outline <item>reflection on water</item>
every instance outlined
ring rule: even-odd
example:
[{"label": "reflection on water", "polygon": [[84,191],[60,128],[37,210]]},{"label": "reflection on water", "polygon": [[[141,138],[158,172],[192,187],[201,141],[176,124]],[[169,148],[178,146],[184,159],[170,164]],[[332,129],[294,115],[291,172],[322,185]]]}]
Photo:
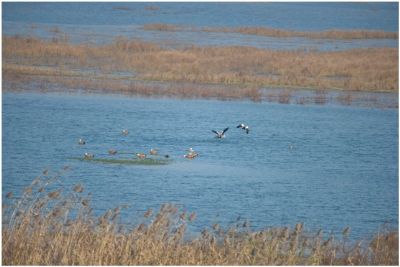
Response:
[{"label": "reflection on water", "polygon": [[[157,209],[162,203],[171,202],[198,215],[192,229],[197,230],[216,222],[226,226],[234,222],[239,215],[250,220],[251,226],[257,229],[274,225],[293,225],[301,220],[308,229],[322,228],[339,234],[345,226],[351,226],[353,238],[364,238],[375,232],[384,222],[396,227],[398,220],[398,109],[382,109],[329,105],[323,106],[241,102],[129,98],[121,96],[93,96],[54,94],[3,93],[3,193],[10,191],[19,192],[47,167],[53,173],[67,164],[73,169],[62,179],[65,186],[81,183],[85,186],[85,191],[93,193],[92,201],[96,214],[120,204],[128,204],[126,223],[135,222],[147,208]],[[83,156],[85,152],[93,153],[99,158],[112,157],[107,153],[110,148],[127,152],[147,152],[153,147],[170,155],[173,163],[157,166],[95,163],[70,159]],[[210,129],[222,129],[230,126],[225,139],[216,139]],[[188,160],[183,157],[190,146],[200,154],[195,160]],[[251,131],[249,135],[235,126],[242,122],[250,125]],[[79,138],[85,138],[86,145],[78,145]],[[122,129],[129,129],[127,137],[121,134]],[[132,157],[125,154],[123,158]]]}]

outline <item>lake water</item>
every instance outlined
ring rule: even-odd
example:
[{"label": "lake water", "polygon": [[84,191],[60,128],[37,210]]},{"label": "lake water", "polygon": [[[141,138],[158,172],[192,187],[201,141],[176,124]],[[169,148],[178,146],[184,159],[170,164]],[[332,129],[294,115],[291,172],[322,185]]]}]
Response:
[{"label": "lake water", "polygon": [[240,3],[88,3],[8,3],[3,4],[3,34],[17,34],[38,36],[44,38],[51,38],[61,33],[68,35],[70,41],[77,43],[109,43],[118,36],[123,36],[157,42],[169,46],[202,45],[248,45],[262,48],[281,49],[303,49],[340,50],[361,47],[398,47],[398,40],[389,39],[353,40],[316,40],[304,38],[276,38],[228,33],[191,32],[186,30],[174,32],[146,31],[142,29],[143,25],[151,23],[162,23],[193,27],[224,27],[257,26],[300,31],[319,31],[331,29],[341,29],[345,30],[362,29],[398,32],[398,3]]},{"label": "lake water", "polygon": [[[131,205],[123,213],[125,222],[136,222],[147,208],[158,209],[162,203],[174,203],[183,209],[197,212],[197,218],[191,229],[196,231],[216,223],[226,226],[233,224],[238,216],[249,220],[253,230],[270,226],[292,225],[303,221],[307,230],[321,229],[338,234],[347,226],[352,227],[351,238],[368,238],[384,224],[398,227],[398,109],[381,109],[334,105],[320,106],[286,105],[240,101],[145,99],[114,95],[91,95],[48,93],[2,93],[3,196],[8,191],[19,192],[47,167],[52,175],[68,164],[72,169],[61,178],[65,187],[82,182],[86,192],[92,192],[92,203],[96,214],[121,204]],[[112,157],[107,154],[109,148],[130,152],[147,152],[152,148],[158,148],[161,154],[170,154],[173,162],[164,166],[140,166],[116,164],[106,164],[73,160],[87,152],[94,153],[99,158]],[[211,129],[219,130],[230,126],[225,139],[215,139]],[[201,155],[193,160],[184,159],[183,155],[190,146]],[[235,126],[243,122],[251,126],[250,135]],[[87,141],[86,145],[80,147],[77,140],[82,137]],[[129,136],[122,136],[121,129],[129,129]]]}]

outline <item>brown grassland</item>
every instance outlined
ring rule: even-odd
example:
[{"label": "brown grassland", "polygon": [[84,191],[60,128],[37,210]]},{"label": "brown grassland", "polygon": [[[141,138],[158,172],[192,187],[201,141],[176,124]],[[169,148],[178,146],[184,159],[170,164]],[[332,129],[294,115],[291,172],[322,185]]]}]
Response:
[{"label": "brown grassland", "polygon": [[[370,91],[398,92],[398,48],[375,48],[328,52],[298,50],[294,51],[281,51],[232,46],[218,47],[205,47],[167,48],[157,44],[138,40],[129,40],[123,37],[117,38],[113,43],[104,45],[73,44],[64,39],[41,40],[34,37],[3,37],[3,82],[9,82],[39,78],[52,82],[69,83],[82,83],[84,88],[91,84],[107,82],[129,90],[129,82],[150,81],[191,84],[190,88],[174,90],[172,86],[150,90],[164,95],[174,95],[180,92],[197,97],[222,94],[233,95],[237,97],[250,97],[256,101],[259,97],[259,88],[273,86],[291,89],[300,88]],[[209,87],[208,92],[201,93],[199,89]],[[221,89],[216,93],[212,92],[217,88]],[[234,89],[227,90],[228,86]],[[118,73],[124,73],[123,77]]]},{"label": "brown grassland", "polygon": [[158,211],[154,212],[150,209],[144,213],[138,224],[129,226],[120,222],[123,206],[112,209],[99,216],[95,216],[91,207],[92,195],[87,193],[81,184],[76,184],[69,189],[61,185],[61,174],[50,175],[46,170],[42,176],[37,177],[18,198],[10,192],[6,194],[6,201],[3,201],[2,265],[398,265],[398,232],[386,230],[379,232],[370,240],[355,242],[349,240],[351,230],[347,226],[340,237],[328,236],[321,231],[313,232],[306,232],[303,224],[299,223],[293,227],[269,228],[259,231],[252,231],[248,221],[237,221],[237,225],[227,228],[215,224],[198,234],[188,233],[187,228],[196,218],[196,214],[181,210],[170,204],[162,205]]}]

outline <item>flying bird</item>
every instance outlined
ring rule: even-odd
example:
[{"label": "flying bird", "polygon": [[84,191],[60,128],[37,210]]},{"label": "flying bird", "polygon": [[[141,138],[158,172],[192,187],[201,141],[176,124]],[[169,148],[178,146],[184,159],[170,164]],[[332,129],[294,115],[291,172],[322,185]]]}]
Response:
[{"label": "flying bird", "polygon": [[211,131],[216,134],[216,138],[224,138],[225,136],[225,132],[230,128],[229,127],[225,128],[221,133],[221,131],[217,131],[213,130]]},{"label": "flying bird", "polygon": [[246,131],[247,134],[249,134],[249,126],[245,125],[242,123],[236,127],[239,128],[240,128]]}]

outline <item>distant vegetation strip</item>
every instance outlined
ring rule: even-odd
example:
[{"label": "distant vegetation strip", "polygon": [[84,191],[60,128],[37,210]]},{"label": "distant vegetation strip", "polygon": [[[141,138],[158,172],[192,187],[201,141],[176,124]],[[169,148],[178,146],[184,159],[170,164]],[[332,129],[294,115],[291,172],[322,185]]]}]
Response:
[{"label": "distant vegetation strip", "polygon": [[143,27],[144,30],[171,31],[187,30],[192,31],[217,32],[234,33],[265,36],[281,38],[298,37],[314,39],[336,39],[340,40],[361,39],[398,39],[398,32],[392,32],[373,30],[349,30],[333,29],[322,31],[298,31],[288,30],[266,27],[253,27],[249,26],[243,27],[205,27],[201,28],[184,26],[172,24],[155,23],[153,24],[145,24]]},{"label": "distant vegetation strip", "polygon": [[87,159],[79,157],[74,157],[76,158],[70,158],[76,160],[90,162],[110,164],[114,164],[135,165],[166,165],[172,163],[172,160],[166,159],[157,158],[133,159],[121,159],[99,158]]},{"label": "distant vegetation strip", "polygon": [[100,215],[94,215],[92,206],[93,196],[80,184],[75,184],[69,188],[62,186],[62,173],[54,173],[46,170],[19,194],[15,192],[5,192],[3,204],[2,239],[2,265],[9,265],[399,265],[398,232],[387,229],[376,234],[372,239],[356,241],[351,239],[351,228],[345,227],[341,235],[335,236],[325,233],[321,230],[313,232],[306,231],[304,224],[299,223],[292,227],[274,227],[261,230],[252,230],[250,221],[238,219],[233,225],[224,226],[215,223],[199,233],[190,232],[189,227],[196,219],[196,213],[184,211],[171,204],[164,204],[157,210],[148,209],[137,219],[137,225],[126,225],[121,222],[126,206],[115,207]]},{"label": "distant vegetation strip", "polygon": [[204,28],[203,31],[220,32],[234,32],[244,34],[256,35],[274,37],[286,37],[298,37],[316,39],[343,39],[347,40],[352,39],[398,39],[398,33],[394,32],[390,32],[369,30],[343,30],[335,29],[323,31],[309,32],[298,31],[284,30],[272,28],[262,27],[238,27],[236,28]]},{"label": "distant vegetation strip", "polygon": [[177,25],[171,24],[154,23],[152,24],[145,24],[143,27],[144,30],[153,31],[179,31],[185,29],[182,27]]},{"label": "distant vegetation strip", "polygon": [[[96,76],[111,76],[116,79],[158,81],[200,84],[210,84],[250,89],[254,91],[263,86],[276,86],[290,88],[302,87],[320,89],[329,89],[398,92],[398,48],[377,48],[322,52],[313,50],[280,51],[236,46],[214,47],[199,47],[193,46],[181,48],[166,48],[158,44],[136,40],[130,40],[123,37],[116,38],[113,43],[104,45],[73,44],[63,40],[54,39],[49,41],[32,38],[16,37],[3,37],[3,74],[6,78],[24,75],[73,76],[91,77]],[[247,94],[246,90],[242,91]]]}]

